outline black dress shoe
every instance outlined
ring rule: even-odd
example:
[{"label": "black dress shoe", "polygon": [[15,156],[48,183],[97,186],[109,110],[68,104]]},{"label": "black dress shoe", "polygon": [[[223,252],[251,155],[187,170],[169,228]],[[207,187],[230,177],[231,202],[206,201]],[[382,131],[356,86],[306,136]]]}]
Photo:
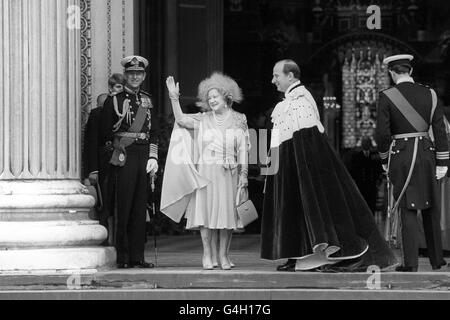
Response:
[{"label": "black dress shoe", "polygon": [[129,264],[127,263],[117,263],[117,268],[120,269],[126,269],[130,268]]},{"label": "black dress shoe", "polygon": [[400,272],[417,272],[418,268],[418,267],[401,266],[398,266],[395,270],[395,271]]},{"label": "black dress shoe", "polygon": [[360,258],[356,258],[354,259],[344,260],[335,264],[331,264],[325,265],[320,267],[318,271],[328,273],[334,273],[365,272],[367,271],[367,267],[364,263],[364,260]]},{"label": "black dress shoe", "polygon": [[288,259],[286,263],[277,267],[277,271],[291,271],[289,272],[295,271],[296,260],[294,259]]},{"label": "black dress shoe", "polygon": [[444,260],[438,265],[432,265],[432,270],[437,270],[441,269],[442,266],[446,266],[447,264],[448,263]]},{"label": "black dress shoe", "polygon": [[152,263],[149,263],[144,261],[141,261],[137,262],[132,262],[130,265],[131,268],[142,268],[144,269],[149,268],[153,268],[156,266]]},{"label": "black dress shoe", "polygon": [[277,268],[277,271],[286,272],[295,272],[295,263],[294,265],[290,265],[280,266]]}]

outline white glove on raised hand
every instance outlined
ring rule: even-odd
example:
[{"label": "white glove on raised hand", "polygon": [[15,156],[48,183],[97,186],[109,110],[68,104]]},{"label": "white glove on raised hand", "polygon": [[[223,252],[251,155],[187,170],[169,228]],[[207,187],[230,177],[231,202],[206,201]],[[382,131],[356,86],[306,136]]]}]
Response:
[{"label": "white glove on raised hand", "polygon": [[447,166],[436,166],[436,178],[439,180],[443,178],[447,174],[448,168]]},{"label": "white glove on raised hand", "polygon": [[155,175],[158,171],[159,168],[158,165],[157,161],[154,159],[149,159],[147,163],[146,172],[152,174],[150,175]]},{"label": "white glove on raised hand", "polygon": [[170,76],[166,79],[166,85],[168,89],[170,99],[178,99],[180,95],[180,92],[179,83],[175,83],[174,77]]}]

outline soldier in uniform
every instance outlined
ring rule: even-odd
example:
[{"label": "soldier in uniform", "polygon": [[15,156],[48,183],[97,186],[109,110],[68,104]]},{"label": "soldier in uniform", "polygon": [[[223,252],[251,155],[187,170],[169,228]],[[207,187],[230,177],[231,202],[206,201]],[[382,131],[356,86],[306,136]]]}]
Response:
[{"label": "soldier in uniform", "polygon": [[[384,170],[387,172],[392,183],[395,202],[394,208],[400,207],[400,220],[402,240],[403,262],[396,270],[406,272],[416,272],[418,267],[418,234],[419,230],[417,217],[418,209],[422,212],[423,221],[429,257],[433,269],[438,269],[445,264],[443,257],[441,238],[439,209],[440,203],[439,195],[438,180],[444,177],[447,171],[449,163],[449,153],[443,118],[443,109],[437,102],[435,91],[425,86],[415,83],[411,76],[413,56],[401,54],[389,57],[384,60],[396,86],[380,92],[377,121],[376,138]],[[434,136],[434,144],[430,136]]]},{"label": "soldier in uniform", "polygon": [[[99,141],[100,136],[99,134],[100,128],[99,128],[102,109],[105,102],[109,94],[100,94],[97,99],[97,108],[91,110],[86,127],[84,143],[84,151],[86,176],[89,180],[90,185],[96,188],[98,199],[95,208],[99,222],[103,226],[108,229],[108,213],[105,201],[107,197],[106,178],[109,165],[104,156],[108,151],[111,145],[100,144]],[[104,245],[108,244],[108,240],[105,240]]]},{"label": "soldier in uniform", "polygon": [[[99,222],[103,226],[107,229],[109,234],[114,233],[108,221],[110,216],[113,197],[113,185],[110,180],[110,166],[109,162],[111,157],[112,149],[112,140],[103,141],[101,135],[101,116],[104,104],[109,96],[113,96],[123,91],[123,86],[125,80],[123,74],[114,74],[108,79],[109,95],[105,93],[98,96],[97,101],[97,108],[90,111],[85,133],[84,152],[86,173],[85,175],[89,180],[91,186],[95,186],[98,200],[95,208]],[[104,241],[103,245],[109,245],[109,239]]]},{"label": "soldier in uniform", "polygon": [[115,179],[115,245],[117,252],[117,268],[151,268],[155,265],[144,261],[146,216],[146,208],[148,184],[147,173],[154,175],[158,171],[157,123],[152,104],[150,95],[141,90],[141,86],[146,77],[147,59],[139,56],[131,56],[123,59],[121,63],[124,68],[124,73],[126,82],[124,91],[107,99],[102,114],[102,135],[106,141],[111,141],[114,149],[110,162],[113,167]]}]

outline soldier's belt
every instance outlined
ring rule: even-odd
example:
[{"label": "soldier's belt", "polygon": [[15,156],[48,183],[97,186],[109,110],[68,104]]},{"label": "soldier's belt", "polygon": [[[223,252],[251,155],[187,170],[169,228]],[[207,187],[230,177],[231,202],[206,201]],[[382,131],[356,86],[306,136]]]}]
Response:
[{"label": "soldier's belt", "polygon": [[429,136],[428,132],[416,132],[412,133],[400,134],[392,136],[392,138],[396,140],[399,139],[404,139],[420,137],[429,137]]},{"label": "soldier's belt", "polygon": [[122,132],[114,134],[118,137],[128,138],[135,139],[139,139],[144,140],[149,139],[149,134],[145,133],[139,133],[123,132]]}]

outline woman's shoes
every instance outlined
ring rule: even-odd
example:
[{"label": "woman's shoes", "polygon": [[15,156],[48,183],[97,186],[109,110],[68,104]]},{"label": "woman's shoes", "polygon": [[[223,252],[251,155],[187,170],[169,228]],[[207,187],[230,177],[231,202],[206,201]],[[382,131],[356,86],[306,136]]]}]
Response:
[{"label": "woman's shoes", "polygon": [[212,270],[214,269],[213,264],[211,261],[205,261],[205,258],[202,259],[203,270]]},{"label": "woman's shoes", "polygon": [[203,270],[213,270],[214,269],[212,265],[208,264],[205,264],[204,262],[203,266]]},{"label": "woman's shoes", "polygon": [[[220,264],[216,261],[212,263],[213,270],[214,269],[219,268],[219,265],[222,270],[229,270],[233,268],[235,268],[235,264],[228,258],[227,257],[227,262],[223,264],[222,263]],[[206,269],[209,270],[211,269]]]},{"label": "woman's shoes", "polygon": [[230,260],[226,258],[226,259],[221,260],[221,269],[224,270],[231,270],[231,265],[229,261]]},{"label": "woman's shoes", "polygon": [[[231,268],[235,268],[235,264],[228,258],[229,264]],[[218,262],[214,262],[213,264],[213,268],[219,268],[219,264]]]}]

